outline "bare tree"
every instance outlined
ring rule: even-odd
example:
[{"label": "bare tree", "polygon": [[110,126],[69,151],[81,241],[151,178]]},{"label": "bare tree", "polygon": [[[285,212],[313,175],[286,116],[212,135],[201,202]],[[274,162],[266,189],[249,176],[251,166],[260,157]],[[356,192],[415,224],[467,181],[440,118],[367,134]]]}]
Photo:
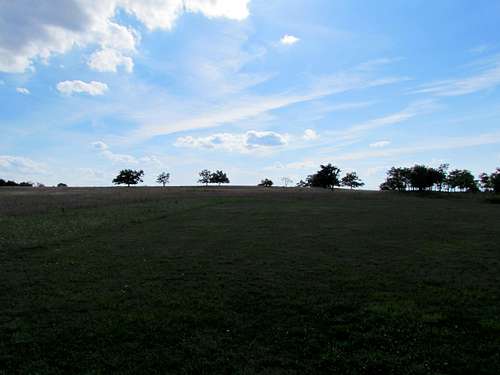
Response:
[{"label": "bare tree", "polygon": [[289,184],[290,186],[293,182],[293,180],[291,178],[287,177],[282,177],[281,180],[284,186],[284,187],[288,187]]}]

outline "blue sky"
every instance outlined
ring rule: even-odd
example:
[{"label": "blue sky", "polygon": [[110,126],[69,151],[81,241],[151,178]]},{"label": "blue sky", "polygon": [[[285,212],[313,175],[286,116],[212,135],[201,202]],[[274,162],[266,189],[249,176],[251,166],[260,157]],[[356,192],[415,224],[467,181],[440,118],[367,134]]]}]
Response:
[{"label": "blue sky", "polygon": [[500,2],[451,0],[431,1],[277,0],[40,0],[34,3],[30,0],[0,1],[0,178],[37,181],[52,185],[62,181],[73,186],[110,185],[113,177],[123,168],[145,169],[145,184],[152,185],[160,171],[170,171],[173,185],[195,185],[200,169],[224,169],[234,184],[253,185],[267,177],[279,182],[285,175],[296,182],[328,162],[338,165],[343,171],[357,171],[369,188],[377,188],[389,167],[423,163],[433,166],[446,162],[453,168],[468,168],[475,174],[500,167]]}]

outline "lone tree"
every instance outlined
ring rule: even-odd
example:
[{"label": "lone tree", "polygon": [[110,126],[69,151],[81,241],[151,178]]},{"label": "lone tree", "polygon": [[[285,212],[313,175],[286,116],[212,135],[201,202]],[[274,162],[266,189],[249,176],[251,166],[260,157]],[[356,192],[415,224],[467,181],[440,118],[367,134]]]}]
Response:
[{"label": "lone tree", "polygon": [[124,169],[126,170],[121,170],[117,177],[112,181],[115,185],[126,184],[127,186],[139,184],[137,183],[142,182],[143,182],[142,178],[144,175],[144,171],[142,170],[138,171],[130,169]]},{"label": "lone tree", "polygon": [[162,172],[162,173],[158,175],[156,182],[163,185],[163,187],[171,181],[169,181],[170,177],[170,173]]},{"label": "lone tree", "polygon": [[207,187],[211,180],[212,174],[209,170],[205,169],[199,173],[200,179],[197,181],[206,185]]},{"label": "lone tree", "polygon": [[357,188],[361,187],[365,185],[357,175],[356,172],[352,172],[348,173],[342,178],[341,183],[342,186],[350,187],[350,189]]},{"label": "lone tree", "polygon": [[332,165],[332,164],[325,165],[321,165],[319,171],[315,174],[307,176],[307,184],[312,187],[317,187],[328,188],[333,190],[335,186],[340,186],[339,175],[341,171],[338,167]]},{"label": "lone tree", "polygon": [[209,181],[211,183],[217,183],[219,186],[223,183],[230,183],[230,181],[227,176],[223,171],[219,170],[217,170],[217,171],[211,174]]},{"label": "lone tree", "polygon": [[261,180],[261,183],[257,186],[268,187],[272,187],[273,185],[273,181],[269,179],[265,178],[267,179]]},{"label": "lone tree", "polygon": [[284,187],[288,187],[289,184],[290,186],[293,182],[293,180],[291,178],[287,177],[282,177],[281,180],[284,186]]}]

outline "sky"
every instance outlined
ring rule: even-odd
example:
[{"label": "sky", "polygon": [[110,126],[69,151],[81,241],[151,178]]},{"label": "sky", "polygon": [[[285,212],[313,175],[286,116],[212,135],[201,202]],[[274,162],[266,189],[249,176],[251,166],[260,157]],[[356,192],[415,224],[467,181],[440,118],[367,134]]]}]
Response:
[{"label": "sky", "polygon": [[284,176],[297,182],[318,169],[320,164],[333,163],[345,172],[356,171],[369,189],[376,189],[391,166],[409,166],[419,163],[434,166],[448,162],[451,168],[469,169],[475,174],[493,171],[500,163],[500,1],[483,0],[397,1],[377,0],[0,0],[0,178],[75,186],[108,186],[121,168],[143,169],[145,185],[155,185],[156,176],[163,171],[171,172],[171,185],[196,185],[200,169],[224,170],[234,185],[255,185],[267,177],[279,184]]}]

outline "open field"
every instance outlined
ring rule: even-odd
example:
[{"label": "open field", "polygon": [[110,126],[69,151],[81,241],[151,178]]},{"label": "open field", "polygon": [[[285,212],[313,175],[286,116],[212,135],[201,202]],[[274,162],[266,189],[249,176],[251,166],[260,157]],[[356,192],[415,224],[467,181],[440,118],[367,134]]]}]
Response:
[{"label": "open field", "polygon": [[500,364],[500,205],[486,203],[482,195],[418,195],[387,192],[324,191],[245,188],[144,188],[44,189],[0,188],[0,374],[417,374],[499,374]]}]

